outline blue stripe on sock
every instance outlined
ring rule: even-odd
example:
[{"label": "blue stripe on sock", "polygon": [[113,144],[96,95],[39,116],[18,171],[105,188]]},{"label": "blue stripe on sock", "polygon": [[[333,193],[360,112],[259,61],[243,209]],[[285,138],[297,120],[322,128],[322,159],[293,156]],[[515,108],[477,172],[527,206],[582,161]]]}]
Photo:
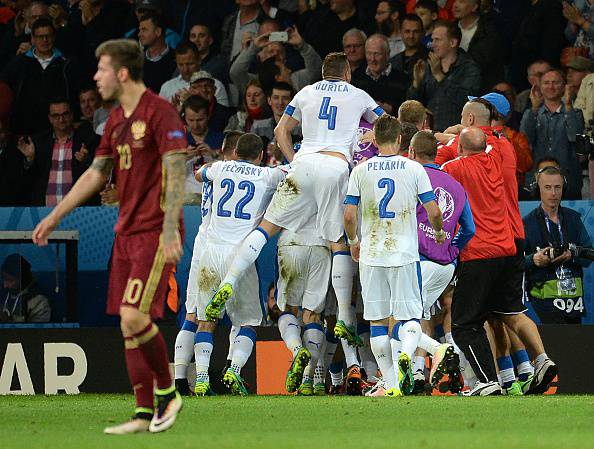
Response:
[{"label": "blue stripe on sock", "polygon": [[400,321],[395,325],[393,326],[392,333],[392,338],[397,341],[400,341],[399,334],[399,330],[402,324]]},{"label": "blue stripe on sock", "polygon": [[329,367],[329,372],[334,374],[338,373],[342,371],[342,362],[338,362],[334,363],[331,363]]},{"label": "blue stripe on sock", "polygon": [[269,241],[269,236],[267,232],[263,229],[260,227],[258,227],[254,230],[261,232],[264,236],[267,242]]},{"label": "blue stripe on sock", "polygon": [[191,321],[187,320],[185,320],[182,326],[181,330],[184,330],[189,331],[194,333],[197,331],[198,325],[195,323]]},{"label": "blue stripe on sock", "polygon": [[371,338],[387,335],[388,335],[388,326],[370,326],[370,334]]},{"label": "blue stripe on sock", "polygon": [[513,369],[513,362],[511,356],[507,355],[509,356],[505,356],[497,358],[497,364],[500,371],[508,369]]},{"label": "blue stripe on sock", "polygon": [[361,322],[357,324],[357,331],[358,335],[371,332],[370,331],[370,324],[367,322]]},{"label": "blue stripe on sock", "polygon": [[339,340],[334,334],[332,329],[326,329],[326,340],[331,343],[338,344]]},{"label": "blue stripe on sock", "polygon": [[530,358],[526,350],[527,349],[522,349],[511,354],[512,359],[516,367],[525,362],[530,362]]},{"label": "blue stripe on sock", "polygon": [[313,329],[320,330],[318,331],[324,332],[324,329],[322,325],[318,323],[310,323],[304,326],[304,330],[308,330]]},{"label": "blue stripe on sock", "polygon": [[256,339],[256,332],[253,328],[249,327],[241,327],[237,335],[238,336],[245,336],[249,338],[255,343]]},{"label": "blue stripe on sock", "polygon": [[203,332],[197,332],[195,336],[195,343],[208,343],[213,344],[213,334],[209,332],[205,332],[201,331]]},{"label": "blue stripe on sock", "polygon": [[333,258],[335,256],[351,256],[350,251],[337,251],[332,254]]}]

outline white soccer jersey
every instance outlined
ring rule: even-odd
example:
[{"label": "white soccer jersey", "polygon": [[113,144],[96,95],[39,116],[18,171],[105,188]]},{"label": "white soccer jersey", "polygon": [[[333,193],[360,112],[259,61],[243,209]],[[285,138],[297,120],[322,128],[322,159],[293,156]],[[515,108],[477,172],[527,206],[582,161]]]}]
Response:
[{"label": "white soccer jersey", "polygon": [[217,244],[235,245],[241,243],[247,236],[260,222],[277,186],[285,177],[285,169],[280,167],[272,168],[257,166],[245,161],[221,161],[215,163],[210,167],[204,169],[202,177],[212,183],[212,205],[209,224],[207,229],[208,241]]},{"label": "white soccer jersey", "polygon": [[350,175],[346,204],[358,204],[362,215],[362,234],[360,260],[369,266],[397,267],[419,261],[416,210],[418,200],[425,202],[435,199],[430,180],[422,165],[401,156],[384,156],[378,155],[356,166]]},{"label": "white soccer jersey", "polygon": [[354,144],[357,134],[358,127],[361,117],[371,123],[384,113],[383,109],[364,91],[355,87],[344,81],[324,80],[305,87],[297,93],[284,112],[300,122],[303,134],[301,148],[296,157],[309,153],[324,151],[331,151],[343,153],[349,162],[352,160]]},{"label": "white soccer jersey", "polygon": [[196,240],[206,241],[206,235],[210,220],[212,205],[212,183],[205,180],[202,184],[201,216],[201,223],[198,229]]}]

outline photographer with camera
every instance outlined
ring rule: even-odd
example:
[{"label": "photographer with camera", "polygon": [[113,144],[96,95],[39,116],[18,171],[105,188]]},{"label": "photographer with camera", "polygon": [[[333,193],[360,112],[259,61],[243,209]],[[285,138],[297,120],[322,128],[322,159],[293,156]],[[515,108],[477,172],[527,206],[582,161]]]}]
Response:
[{"label": "photographer with camera", "polygon": [[547,324],[580,324],[581,318],[585,311],[583,295],[583,267],[588,267],[594,257],[594,252],[591,248],[591,239],[581,220],[579,212],[560,206],[561,199],[566,185],[566,180],[559,167],[551,164],[539,169],[536,174],[536,181],[541,203],[523,219],[526,236],[525,260],[526,264],[526,293],[542,323]]}]

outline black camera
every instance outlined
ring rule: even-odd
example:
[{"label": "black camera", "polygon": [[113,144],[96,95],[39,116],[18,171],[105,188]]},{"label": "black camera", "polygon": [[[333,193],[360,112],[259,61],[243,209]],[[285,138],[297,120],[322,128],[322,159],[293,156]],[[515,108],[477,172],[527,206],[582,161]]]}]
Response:
[{"label": "black camera", "polygon": [[594,260],[594,249],[587,247],[578,246],[572,243],[566,244],[560,245],[562,244],[555,243],[549,250],[548,255],[550,259],[554,259],[562,255],[565,251],[569,250],[573,258],[582,258],[590,260]]},{"label": "black camera", "polygon": [[594,153],[594,138],[586,134],[576,134],[576,153],[580,155],[589,156]]}]

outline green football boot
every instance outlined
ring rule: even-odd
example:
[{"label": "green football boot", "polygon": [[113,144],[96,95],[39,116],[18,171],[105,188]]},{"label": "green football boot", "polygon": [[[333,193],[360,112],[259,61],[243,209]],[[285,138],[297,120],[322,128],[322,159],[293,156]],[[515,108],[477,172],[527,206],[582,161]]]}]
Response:
[{"label": "green football boot", "polygon": [[314,394],[313,380],[304,380],[299,387],[297,391],[297,395],[304,396],[313,396]]},{"label": "green football boot", "polygon": [[325,384],[323,383],[316,383],[313,388],[313,392],[315,396],[324,396],[326,395],[326,391]]},{"label": "green football boot", "polygon": [[311,358],[311,354],[305,347],[300,348],[295,356],[286,376],[286,380],[285,384],[287,392],[292,393],[296,391],[302,383],[303,377],[303,373],[305,369]]},{"label": "green football boot", "polygon": [[209,382],[207,382],[197,381],[195,385],[194,392],[195,396],[214,396],[215,394],[212,390],[210,386]]},{"label": "green football boot", "polygon": [[348,326],[341,320],[337,320],[334,330],[334,335],[338,338],[342,338],[346,339],[349,345],[356,347],[360,347],[364,346],[362,339],[358,335],[354,326]]},{"label": "green football boot", "polygon": [[230,369],[229,368],[223,377],[223,383],[229,390],[233,395],[245,396],[249,395],[243,380],[240,376]]},{"label": "green football boot", "polygon": [[205,314],[206,320],[210,321],[214,321],[218,320],[224,308],[226,302],[232,297],[233,293],[233,287],[228,283],[222,285],[216,293],[208,304],[205,310]]},{"label": "green football boot", "polygon": [[522,387],[519,381],[514,381],[510,387],[506,389],[504,389],[505,394],[511,396],[523,396],[524,394],[522,390]]},{"label": "green football boot", "polygon": [[399,388],[403,395],[411,395],[414,388],[414,376],[412,370],[412,364],[410,358],[406,353],[402,353],[398,360],[398,382]]}]

